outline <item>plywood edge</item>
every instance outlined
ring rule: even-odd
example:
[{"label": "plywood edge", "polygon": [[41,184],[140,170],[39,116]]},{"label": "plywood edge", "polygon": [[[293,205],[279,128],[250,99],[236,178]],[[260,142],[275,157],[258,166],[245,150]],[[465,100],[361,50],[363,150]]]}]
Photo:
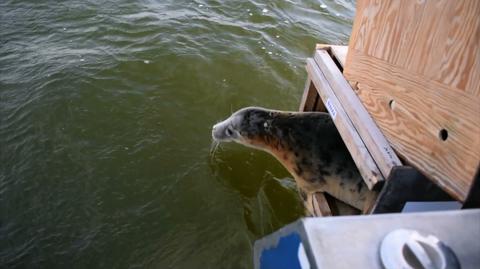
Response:
[{"label": "plywood edge", "polygon": [[320,192],[313,194],[313,200],[314,216],[339,216],[354,215],[358,215],[363,212],[358,209],[353,207],[335,198],[327,193]]},{"label": "plywood edge", "polygon": [[326,105],[327,109],[332,117],[333,121],[346,145],[359,171],[368,187],[372,190],[377,183],[384,181],[384,178],[370,154],[360,136],[354,127],[343,107],[335,95],[330,85],[322,72],[316,63],[311,57],[307,61],[307,71],[321,98]]},{"label": "plywood edge", "polygon": [[353,125],[365,144],[372,157],[385,178],[387,179],[393,167],[403,165],[391,147],[389,143],[352,88],[326,51],[318,50],[315,54],[314,59],[322,71],[330,85],[334,93],[343,106]]},{"label": "plywood edge", "polygon": [[328,202],[324,194],[320,192],[316,192],[318,193],[313,194],[312,201],[313,212],[315,216],[332,216],[333,214]]},{"label": "plywood edge", "polygon": [[316,51],[319,50],[325,50],[329,52],[340,64],[343,69],[345,66],[346,61],[348,52],[348,46],[336,45],[321,44],[317,44],[316,47]]}]

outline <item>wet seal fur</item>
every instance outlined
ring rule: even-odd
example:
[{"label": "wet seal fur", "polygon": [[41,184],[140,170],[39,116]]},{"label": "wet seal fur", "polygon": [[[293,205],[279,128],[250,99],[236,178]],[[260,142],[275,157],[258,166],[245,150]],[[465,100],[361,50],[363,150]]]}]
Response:
[{"label": "wet seal fur", "polygon": [[235,112],[227,119],[213,126],[212,133],[213,139],[220,142],[236,142],[251,147],[266,151],[275,156],[294,177],[302,197],[308,210],[313,213],[311,197],[315,192],[325,192],[353,207],[363,211],[374,194],[369,191],[351,157],[329,114],[321,112],[288,112],[272,110],[256,107],[248,107]]}]

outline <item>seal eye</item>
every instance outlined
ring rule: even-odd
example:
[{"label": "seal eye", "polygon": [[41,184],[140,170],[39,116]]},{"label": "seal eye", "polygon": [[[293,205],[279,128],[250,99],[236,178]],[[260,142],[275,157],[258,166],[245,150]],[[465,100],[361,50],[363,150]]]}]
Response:
[{"label": "seal eye", "polygon": [[233,135],[233,131],[231,126],[229,126],[225,131],[226,135],[228,136],[232,136]]}]

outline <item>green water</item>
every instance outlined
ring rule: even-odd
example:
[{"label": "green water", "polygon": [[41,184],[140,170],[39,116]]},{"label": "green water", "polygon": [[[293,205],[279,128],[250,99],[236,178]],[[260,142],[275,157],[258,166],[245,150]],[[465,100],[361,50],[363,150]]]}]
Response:
[{"label": "green water", "polygon": [[306,76],[303,65],[317,43],[347,44],[354,12],[353,0],[291,0],[265,1],[253,0],[181,1],[177,0],[111,1],[5,1],[0,2],[0,268],[251,268],[253,241],[303,216],[303,210],[290,175],[269,155],[237,145],[224,145],[211,155],[211,126],[238,108],[253,105],[289,110],[297,109]]}]

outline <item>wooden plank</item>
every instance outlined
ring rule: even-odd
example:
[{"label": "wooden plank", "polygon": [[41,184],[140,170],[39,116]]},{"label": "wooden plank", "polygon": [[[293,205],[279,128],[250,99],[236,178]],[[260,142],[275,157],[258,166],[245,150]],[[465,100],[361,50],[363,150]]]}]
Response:
[{"label": "wooden plank", "polygon": [[304,90],[300,104],[299,109],[299,111],[317,111],[326,112],[326,110],[321,101],[320,99],[319,101],[319,96],[317,91],[315,87],[310,78],[311,77],[307,77]]},{"label": "wooden plank", "polygon": [[345,65],[346,59],[348,52],[348,46],[332,46],[331,51],[332,49],[332,54],[339,62],[341,64],[342,70]]},{"label": "wooden plank", "polygon": [[[318,96],[317,100],[318,100],[316,105],[314,111],[327,112],[325,105],[322,101],[319,95]],[[318,95],[318,90],[317,93]]]},{"label": "wooden plank", "polygon": [[357,215],[361,214],[361,211],[335,198],[327,193],[318,192],[311,195],[310,201],[312,205],[306,205],[307,209],[311,215],[317,217],[334,216]]},{"label": "wooden plank", "polygon": [[316,46],[316,50],[328,50],[331,54],[331,56],[335,58],[340,64],[342,69],[344,68],[348,52],[348,46],[334,45],[321,44],[317,44]]},{"label": "wooden plank", "polygon": [[[358,93],[363,102],[383,131],[385,135],[399,154],[405,158],[408,163],[420,169],[459,200],[463,200],[464,195],[468,191],[470,183],[468,181],[470,170],[475,165],[475,156],[468,156],[477,150],[475,144],[470,144],[474,147],[468,150],[455,146],[461,143],[461,135],[454,129],[448,129],[448,138],[452,141],[442,141],[439,137],[439,132],[435,133],[430,131],[427,123],[412,118],[407,109],[405,103],[410,102],[408,94],[403,98],[360,84]],[[393,108],[389,105],[393,99],[396,102]],[[414,101],[410,106],[422,106]],[[474,162],[468,162],[472,159]],[[461,152],[465,152],[466,156]],[[461,160],[465,160],[464,164]]]},{"label": "wooden plank", "polygon": [[401,212],[406,202],[411,201],[452,201],[451,197],[436,185],[429,180],[415,169],[407,166],[402,166],[400,167],[395,167],[386,182],[376,202],[371,211],[372,214],[385,213],[396,213]]},{"label": "wooden plank", "polygon": [[[361,215],[362,213],[363,212],[339,200],[335,200],[334,205],[333,207],[331,202],[330,204],[329,202],[331,209],[332,207],[333,215],[336,216],[344,216],[357,215]],[[327,199],[328,201],[328,197],[327,195]]]},{"label": "wooden plank", "polygon": [[378,183],[385,180],[375,163],[362,140],[357,132],[338,99],[337,99],[326,78],[313,59],[309,58],[307,61],[307,70],[321,98],[325,104],[333,120],[355,163],[368,187],[371,189]]},{"label": "wooden plank", "polygon": [[[359,60],[351,63],[355,78],[359,81],[357,93],[362,102],[399,155],[405,158],[408,163],[417,168],[437,183],[446,188],[448,192],[461,201],[465,199],[479,163],[480,153],[480,103],[480,97],[468,96],[461,92],[452,92],[442,84],[425,81],[411,74],[404,74],[399,78],[401,71],[396,66],[364,56],[355,56]],[[442,132],[446,132],[449,136],[444,141],[441,136]],[[394,80],[398,84],[391,85]]]},{"label": "wooden plank", "polygon": [[449,0],[432,0],[418,1],[400,0],[396,1],[374,0],[357,0],[357,11],[350,41],[344,73],[348,80],[358,82],[358,94],[362,102],[390,143],[400,156],[445,189],[457,199],[461,201],[465,200],[480,162],[480,1],[474,0],[453,1]]},{"label": "wooden plank", "polygon": [[330,85],[334,93],[344,108],[355,128],[361,137],[371,155],[385,178],[387,179],[393,167],[403,165],[380,130],[350,85],[336,66],[327,52],[323,50],[317,50],[314,57],[316,62],[322,71]]},{"label": "wooden plank", "polygon": [[353,207],[335,198],[327,193],[323,193],[329,206],[331,210],[333,216],[357,215],[358,215],[362,213],[360,210]]},{"label": "wooden plank", "polygon": [[312,200],[313,204],[314,215],[317,216],[323,216],[323,217],[327,216],[331,216],[333,215],[329,205],[326,198],[324,194],[320,192],[316,193],[315,193]]}]

